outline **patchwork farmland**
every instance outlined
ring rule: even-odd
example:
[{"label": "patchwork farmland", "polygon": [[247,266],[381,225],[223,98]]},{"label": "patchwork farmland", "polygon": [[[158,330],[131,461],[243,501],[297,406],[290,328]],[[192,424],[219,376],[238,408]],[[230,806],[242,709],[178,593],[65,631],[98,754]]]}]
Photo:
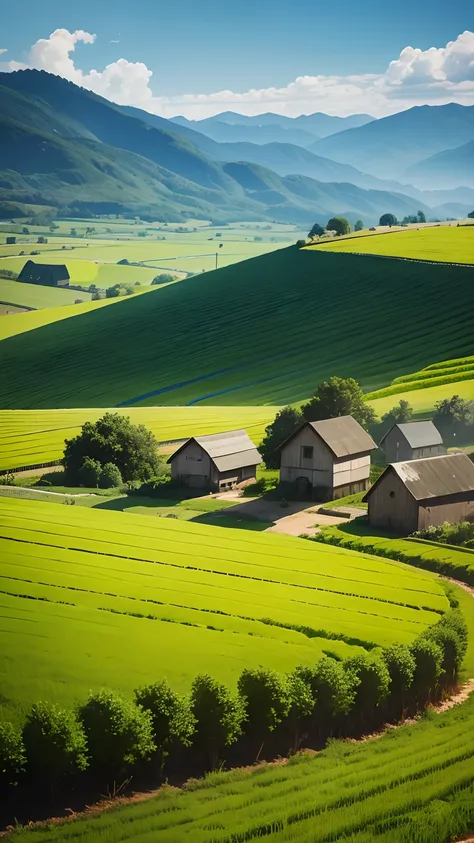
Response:
[{"label": "patchwork farmland", "polygon": [[[305,399],[319,381],[334,373],[356,377],[369,392],[385,385],[387,381],[430,363],[472,353],[471,304],[471,269],[456,266],[393,262],[373,257],[365,258],[290,248],[246,262],[245,271],[238,265],[184,281],[153,293],[123,300],[105,311],[84,313],[73,320],[59,321],[30,332],[27,345],[17,336],[0,343],[0,365],[5,373],[0,392],[2,408],[32,408],[161,404],[283,404]],[[383,304],[375,316],[370,303],[379,295],[383,277]],[[103,355],[104,342],[114,355]],[[225,288],[225,308],[220,298]]]},{"label": "patchwork farmland", "polygon": [[[196,672],[206,672],[233,686],[242,668],[263,663],[284,672],[300,664],[312,665],[325,651],[344,657],[353,651],[400,642],[409,644],[450,606],[435,576],[394,562],[272,534],[253,534],[200,525],[48,503],[0,498],[1,585],[3,612],[0,670],[3,697],[2,716],[20,722],[27,706],[40,698],[71,704],[90,688],[108,687],[130,694],[133,688],[164,675],[176,690],[187,691]],[[13,666],[22,663],[21,673]]]}]

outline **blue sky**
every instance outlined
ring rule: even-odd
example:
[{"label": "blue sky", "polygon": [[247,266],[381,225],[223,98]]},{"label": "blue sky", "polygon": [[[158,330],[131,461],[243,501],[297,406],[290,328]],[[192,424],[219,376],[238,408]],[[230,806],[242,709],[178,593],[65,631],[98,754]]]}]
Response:
[{"label": "blue sky", "polygon": [[[31,66],[30,48],[40,39],[47,39],[57,28],[69,31],[83,30],[96,36],[93,43],[76,42],[73,62],[86,76],[92,68],[99,71],[123,58],[130,64],[141,63],[152,73],[150,87],[153,97],[162,101],[149,110],[181,110],[168,102],[185,94],[211,95],[224,90],[241,93],[254,89],[284,88],[300,77],[343,78],[356,75],[381,75],[408,45],[426,52],[430,47],[443,48],[466,30],[474,29],[473,0],[451,0],[443,4],[438,0],[399,0],[393,4],[351,0],[341,0],[337,3],[302,4],[285,0],[242,0],[232,3],[213,0],[163,2],[159,0],[137,0],[133,3],[88,0],[75,4],[49,0],[39,4],[30,0],[8,5],[8,16],[2,15],[1,43],[3,63],[12,61]],[[344,99],[338,96],[333,111],[349,109],[350,91]],[[378,109],[395,110],[389,95],[387,103],[378,102]],[[205,117],[211,105],[202,101],[199,106]],[[256,103],[246,102],[247,110],[256,112]],[[293,109],[307,109],[294,103],[303,101],[295,96]],[[289,113],[288,103],[274,109]],[[192,106],[184,101],[189,113]]]}]

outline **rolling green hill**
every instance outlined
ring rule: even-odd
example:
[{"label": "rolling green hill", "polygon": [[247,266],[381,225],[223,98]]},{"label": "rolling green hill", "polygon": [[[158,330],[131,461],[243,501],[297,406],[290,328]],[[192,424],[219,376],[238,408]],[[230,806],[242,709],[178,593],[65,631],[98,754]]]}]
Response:
[{"label": "rolling green hill", "polygon": [[291,247],[117,303],[112,307],[66,319],[0,342],[0,407],[14,409],[152,404],[175,405],[193,403],[226,404],[283,404],[306,398],[321,380],[333,374],[358,378],[367,391],[378,389],[394,378],[439,361],[472,353],[472,268],[340,254]]}]

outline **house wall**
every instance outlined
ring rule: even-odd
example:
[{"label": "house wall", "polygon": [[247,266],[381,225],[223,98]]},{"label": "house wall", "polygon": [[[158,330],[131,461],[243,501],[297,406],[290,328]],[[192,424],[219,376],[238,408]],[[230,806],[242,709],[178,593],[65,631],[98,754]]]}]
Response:
[{"label": "house wall", "polygon": [[[281,457],[280,480],[285,483],[293,483],[300,478],[306,478],[313,488],[327,489],[332,498],[333,480],[333,463],[334,459],[332,453],[310,427],[304,427],[293,437],[289,443],[282,448]],[[313,447],[313,455],[311,459],[303,458],[303,446]]]},{"label": "house wall", "polygon": [[445,454],[446,452],[444,445],[435,445],[427,447],[412,449],[405,437],[398,429],[393,428],[387,435],[383,443],[383,450],[388,464],[401,461],[406,461]]},{"label": "house wall", "polygon": [[210,458],[197,442],[190,441],[182,450],[171,462],[171,477],[178,482],[188,486],[199,488],[204,488],[210,485],[212,481],[211,472],[211,467],[213,468]]},{"label": "house wall", "polygon": [[371,526],[405,534],[411,533],[418,529],[418,505],[396,473],[390,468],[368,494],[368,516]]},{"label": "house wall", "polygon": [[474,515],[474,492],[471,500],[457,501],[442,501],[419,507],[418,525],[418,529],[425,529],[430,526],[438,526],[447,521],[454,523]]},{"label": "house wall", "polygon": [[445,455],[447,451],[444,445],[432,445],[434,446],[419,448],[413,450],[413,455],[412,459],[419,459],[428,457],[432,457],[441,455]]},{"label": "house wall", "polygon": [[362,491],[366,491],[369,485],[371,460],[369,454],[365,454],[345,459],[337,459],[334,461],[333,476],[333,484],[336,496],[342,497],[346,494],[352,494]]}]

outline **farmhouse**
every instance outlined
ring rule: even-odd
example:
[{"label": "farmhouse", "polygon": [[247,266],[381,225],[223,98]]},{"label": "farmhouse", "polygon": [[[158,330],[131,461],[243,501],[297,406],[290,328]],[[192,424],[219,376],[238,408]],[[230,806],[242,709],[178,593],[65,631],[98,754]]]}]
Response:
[{"label": "farmhouse", "polygon": [[16,243],[16,237],[14,236],[7,236],[6,239],[6,245],[15,245]]},{"label": "farmhouse", "polygon": [[281,483],[292,483],[299,496],[325,501],[364,491],[368,488],[370,477],[370,453],[377,447],[370,436],[351,415],[337,418],[305,423],[281,445],[281,458],[280,479]]},{"label": "farmhouse", "polygon": [[456,522],[474,514],[474,465],[466,454],[459,453],[390,464],[364,497],[368,504],[368,518],[372,526],[406,534],[432,526],[438,526],[446,521]]},{"label": "farmhouse", "polygon": [[70,276],[66,265],[62,264],[38,264],[31,260],[26,262],[18,276],[18,281],[46,286],[69,286]]},{"label": "farmhouse", "polygon": [[418,422],[395,424],[382,439],[379,444],[385,455],[387,463],[406,461],[441,455],[447,453],[441,435],[431,420]]},{"label": "farmhouse", "polygon": [[183,444],[168,460],[171,465],[171,478],[186,486],[214,491],[232,488],[246,481],[255,479],[257,465],[262,462],[261,456],[245,430],[236,430],[223,433],[193,437]]}]

